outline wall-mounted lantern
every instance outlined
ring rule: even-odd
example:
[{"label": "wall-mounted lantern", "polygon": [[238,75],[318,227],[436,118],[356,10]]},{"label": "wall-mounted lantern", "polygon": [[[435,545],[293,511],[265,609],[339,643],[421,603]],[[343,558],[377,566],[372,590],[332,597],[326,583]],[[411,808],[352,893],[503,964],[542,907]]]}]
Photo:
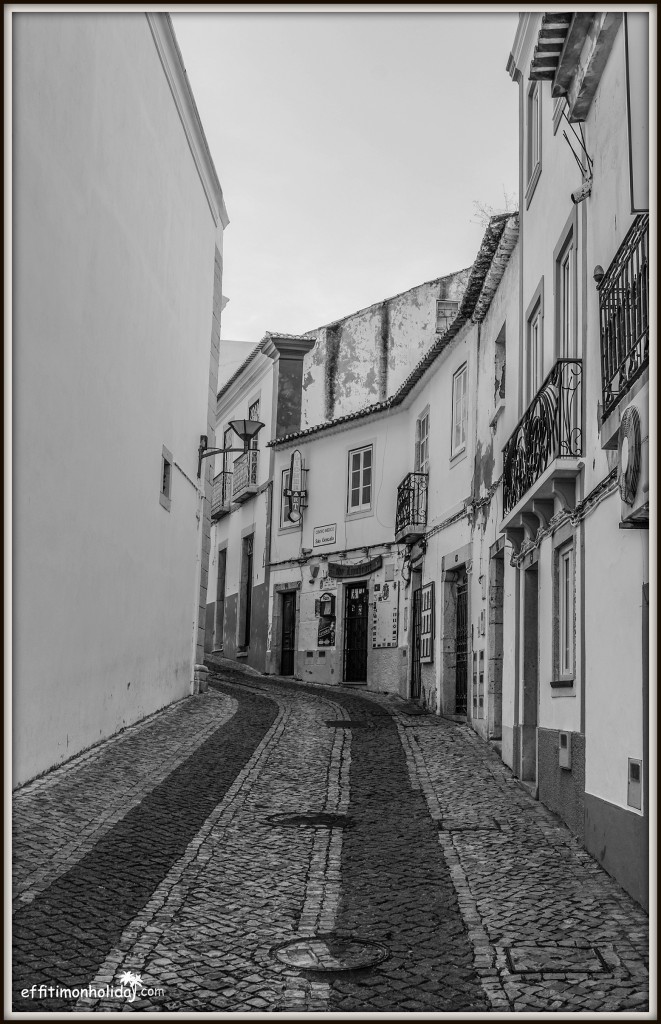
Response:
[{"label": "wall-mounted lantern", "polygon": [[243,448],[208,448],[208,435],[200,435],[200,444],[198,450],[198,464],[197,479],[201,477],[201,467],[203,459],[214,455],[232,453],[244,454],[249,450],[251,442],[265,425],[261,421],[241,419],[229,421],[229,425],[243,443]]}]

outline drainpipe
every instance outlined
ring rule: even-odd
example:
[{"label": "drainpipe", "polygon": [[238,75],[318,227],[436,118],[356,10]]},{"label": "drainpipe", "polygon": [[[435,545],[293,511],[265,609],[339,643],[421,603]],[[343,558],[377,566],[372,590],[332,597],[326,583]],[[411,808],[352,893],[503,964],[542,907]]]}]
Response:
[{"label": "drainpipe", "polygon": [[519,723],[520,683],[520,602],[521,580],[521,570],[516,566],[515,571],[515,592],[514,609],[515,613],[514,630],[514,650],[515,654],[514,665],[514,677],[513,740],[513,768],[516,776],[521,777],[521,739]]}]

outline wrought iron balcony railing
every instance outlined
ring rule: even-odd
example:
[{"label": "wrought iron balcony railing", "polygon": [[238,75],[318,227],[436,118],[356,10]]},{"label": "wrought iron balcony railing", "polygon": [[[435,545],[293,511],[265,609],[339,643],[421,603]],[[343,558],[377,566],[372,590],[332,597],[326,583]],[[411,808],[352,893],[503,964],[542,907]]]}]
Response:
[{"label": "wrought iron balcony railing", "polygon": [[238,457],[234,462],[232,490],[232,500],[241,502],[252,496],[257,490],[257,476],[258,450],[251,449]]},{"label": "wrought iron balcony railing", "polygon": [[556,458],[579,458],[582,454],[582,361],[577,359],[559,359],[554,365],[503,449],[503,514],[507,515],[515,506]]},{"label": "wrought iron balcony railing", "polygon": [[398,486],[395,531],[397,543],[410,543],[424,535],[427,519],[427,503],[428,473],[409,473]]},{"label": "wrought iron balcony railing", "polygon": [[216,519],[228,512],[230,506],[232,494],[232,473],[228,471],[223,471],[216,475],[213,482],[213,490],[211,510],[211,516]]},{"label": "wrought iron balcony railing", "polygon": [[608,270],[599,284],[601,362],[602,369],[603,419],[607,417],[648,364],[649,352],[648,304],[649,282],[649,216],[646,214],[637,218],[625,237]]}]

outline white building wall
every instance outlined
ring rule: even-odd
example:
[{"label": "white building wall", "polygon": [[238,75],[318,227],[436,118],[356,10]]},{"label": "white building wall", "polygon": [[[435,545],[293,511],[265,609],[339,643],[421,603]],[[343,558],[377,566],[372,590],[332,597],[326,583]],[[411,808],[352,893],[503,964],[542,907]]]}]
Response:
[{"label": "white building wall", "polygon": [[[206,429],[216,248],[222,251],[222,216],[205,170],[194,161],[186,134],[197,130],[181,121],[146,17],[134,14],[28,14],[13,16],[14,175],[13,179],[14,479],[14,692],[14,782],[19,784],[191,690],[199,592],[202,507],[196,476],[198,435]],[[173,455],[171,511],[159,504],[162,446]]]},{"label": "white building wall", "polygon": [[[239,607],[243,538],[250,534],[254,537],[253,560],[253,588],[264,587],[266,577],[268,504],[272,454],[266,443],[274,436],[274,380],[276,363],[260,351],[219,402],[217,409],[216,446],[223,447],[225,431],[232,420],[247,419],[250,406],[258,399],[260,403],[260,421],[265,425],[257,436],[258,455],[257,466],[257,493],[242,503],[231,502],[231,512],[212,523],[207,614],[215,619],[215,605],[217,594],[219,548],[226,548],[224,629],[221,637],[208,621],[208,636],[213,632],[212,648],[232,657],[241,645]],[[254,629],[253,658],[262,658],[265,638],[260,641],[260,632],[265,625],[265,613],[260,612],[262,595],[253,603]],[[213,457],[213,476],[223,471],[223,455]],[[233,474],[235,461],[242,458],[238,452],[229,455],[229,469]],[[231,446],[241,450],[242,443],[239,437],[232,431]]]},{"label": "white building wall", "polygon": [[[369,603],[367,649],[367,685],[369,689],[405,693],[407,666],[407,632],[404,621],[408,597],[402,574],[402,557],[394,543],[397,486],[409,470],[405,430],[406,412],[400,411],[350,423],[321,434],[301,438],[274,451],[274,524],[271,554],[271,576],[268,613],[270,670],[277,674],[281,671],[280,638],[280,587],[293,586],[297,591],[297,620],[295,674],[298,678],[333,685],[343,681],[344,615],[345,591],[357,579],[368,581]],[[281,472],[289,467],[293,450],[299,450],[306,470],[307,503],[300,528],[280,528]],[[348,462],[350,451],[369,444],[373,446],[373,504],[370,512],[353,515],[347,512]],[[391,565],[398,596],[398,627],[395,647],[373,648],[371,630],[373,609],[386,579],[386,567]],[[335,596],[335,645],[321,649],[318,645],[319,615],[314,603],[326,592]],[[365,562],[376,555],[382,555],[382,567],[356,578],[332,578],[328,572],[329,562],[344,564]],[[335,526],[335,543],[315,545],[315,528]]]},{"label": "white building wall", "polygon": [[586,536],[586,647],[588,654],[586,661],[586,792],[623,807],[627,807],[628,758],[643,759],[642,659],[641,655],[642,581],[647,579],[648,542],[644,530],[619,531],[618,544],[612,544],[613,524],[618,521],[620,499],[617,493],[598,506],[590,518],[590,530]]}]

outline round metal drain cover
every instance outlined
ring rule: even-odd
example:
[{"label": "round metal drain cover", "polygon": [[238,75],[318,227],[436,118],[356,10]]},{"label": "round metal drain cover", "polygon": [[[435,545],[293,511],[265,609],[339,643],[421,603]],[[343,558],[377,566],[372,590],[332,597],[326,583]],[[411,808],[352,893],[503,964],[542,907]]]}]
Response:
[{"label": "round metal drain cover", "polygon": [[343,814],[324,812],[316,813],[281,813],[270,815],[268,819],[272,824],[283,826],[298,827],[308,827],[345,828],[350,825],[350,820]]},{"label": "round metal drain cover", "polygon": [[373,941],[354,936],[342,936],[330,934],[292,940],[276,948],[273,952],[276,958],[287,965],[307,971],[324,972],[350,971],[374,966],[386,960],[390,954],[386,947]]}]

